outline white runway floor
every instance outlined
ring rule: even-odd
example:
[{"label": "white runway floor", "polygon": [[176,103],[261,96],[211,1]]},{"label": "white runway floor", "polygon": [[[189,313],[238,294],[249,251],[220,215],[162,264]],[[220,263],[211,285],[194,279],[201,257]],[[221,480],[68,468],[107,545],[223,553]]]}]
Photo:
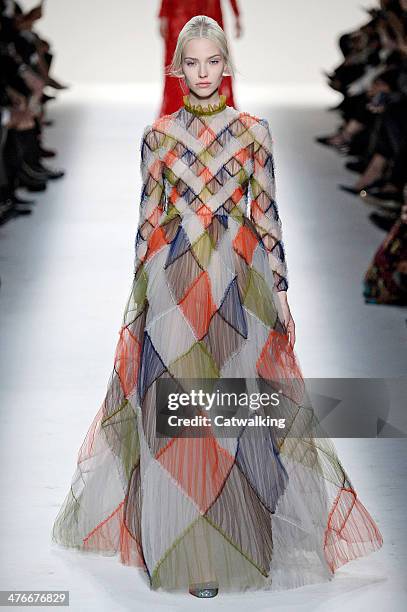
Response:
[{"label": "white runway floor", "polygon": [[[61,152],[53,165],[66,168],[66,178],[50,183],[46,192],[38,195],[33,214],[0,226],[0,346],[0,447],[1,533],[0,589],[70,590],[70,610],[107,612],[123,610],[161,612],[209,608],[237,612],[251,608],[257,612],[286,611],[297,608],[303,611],[401,611],[407,609],[406,579],[407,555],[406,501],[407,439],[337,440],[338,453],[360,497],[377,522],[385,540],[382,550],[341,567],[332,583],[279,593],[223,594],[204,603],[191,596],[151,592],[135,570],[113,559],[63,550],[50,542],[51,525],[69,488],[79,447],[105,395],[126,299],[130,290],[140,190],[139,149],[143,127],[154,119],[150,92],[128,88],[74,87],[49,106],[49,117],[55,119],[55,126],[48,128],[45,144]],[[337,182],[352,184],[356,176],[343,169],[343,158],[312,141],[314,136],[331,132],[338,122],[338,115],[324,111],[327,104],[313,106],[311,100],[299,107],[286,104],[283,96],[270,105],[251,94],[239,98],[240,108],[269,119],[274,138],[278,201],[285,239],[290,282],[289,299],[297,330],[296,350],[306,377],[368,377],[395,378],[406,375],[406,309],[364,304],[361,279],[384,234],[368,221],[368,206],[336,189]]]}]

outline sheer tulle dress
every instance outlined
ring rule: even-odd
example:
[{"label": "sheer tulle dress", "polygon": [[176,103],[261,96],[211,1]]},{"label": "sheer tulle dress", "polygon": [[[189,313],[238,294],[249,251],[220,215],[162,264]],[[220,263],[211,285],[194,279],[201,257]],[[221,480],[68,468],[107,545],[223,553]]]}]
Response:
[{"label": "sheer tulle dress", "polygon": [[[189,585],[214,581],[221,591],[235,591],[284,589],[329,580],[340,566],[381,547],[382,534],[355,492],[330,439],[318,436],[318,430],[302,412],[301,370],[283,325],[278,292],[288,289],[287,267],[275,190],[275,170],[270,129],[268,121],[227,106],[223,95],[218,106],[194,107],[185,96],[183,107],[146,127],[141,140],[142,189],[134,271],[106,394],[79,450],[71,486],[51,529],[53,541],[64,546],[106,555],[117,555],[121,563],[138,568],[151,589],[188,591]],[[240,378],[294,382],[283,387],[285,417],[298,435],[276,439],[267,427],[254,438],[244,426],[236,437],[157,437],[154,395],[155,382],[163,378]]]}]

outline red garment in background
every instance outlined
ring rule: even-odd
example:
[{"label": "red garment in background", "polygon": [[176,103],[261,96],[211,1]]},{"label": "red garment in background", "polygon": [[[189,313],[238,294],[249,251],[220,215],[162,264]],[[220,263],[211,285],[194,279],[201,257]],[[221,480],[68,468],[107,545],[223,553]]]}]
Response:
[{"label": "red garment in background", "polygon": [[[222,28],[224,27],[221,4],[221,0],[162,0],[158,17],[168,17],[168,23],[167,35],[165,39],[165,67],[171,63],[179,33],[187,21],[196,15],[205,15],[216,20]],[[179,109],[183,104],[183,95],[189,91],[184,81],[183,81],[184,91],[181,87],[180,78],[165,75],[163,95],[159,116],[172,113]],[[226,95],[226,101],[227,105],[235,107],[233,95],[232,80],[230,76],[224,76],[218,93]],[[231,5],[234,15],[239,17],[239,9],[237,4],[237,0],[230,0]]]}]

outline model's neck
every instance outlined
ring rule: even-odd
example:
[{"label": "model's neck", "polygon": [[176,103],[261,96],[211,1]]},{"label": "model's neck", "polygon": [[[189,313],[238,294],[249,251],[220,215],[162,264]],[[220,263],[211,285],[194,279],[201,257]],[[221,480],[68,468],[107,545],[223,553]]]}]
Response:
[{"label": "model's neck", "polygon": [[218,90],[216,90],[209,96],[197,96],[191,91],[188,95],[191,105],[200,105],[203,107],[211,104],[212,106],[220,104],[220,98]]}]

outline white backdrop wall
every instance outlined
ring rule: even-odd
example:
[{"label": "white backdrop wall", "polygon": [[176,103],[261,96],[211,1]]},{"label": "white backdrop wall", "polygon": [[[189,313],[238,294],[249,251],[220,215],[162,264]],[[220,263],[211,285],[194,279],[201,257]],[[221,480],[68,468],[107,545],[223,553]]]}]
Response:
[{"label": "white backdrop wall", "polygon": [[[238,81],[245,82],[292,84],[297,83],[321,84],[324,80],[320,70],[333,68],[340,59],[337,43],[337,36],[368,20],[361,6],[376,6],[379,1],[347,0],[239,0],[244,31],[242,39],[234,39],[233,17],[228,0],[223,0],[225,27],[231,41],[232,52],[239,72]],[[37,23],[37,32],[54,43],[55,59],[55,75],[62,80],[70,82],[158,82],[162,74],[163,42],[159,35],[157,14],[160,4],[159,0],[47,0],[44,18]],[[39,0],[20,0],[22,6],[29,8],[37,4]]]}]

